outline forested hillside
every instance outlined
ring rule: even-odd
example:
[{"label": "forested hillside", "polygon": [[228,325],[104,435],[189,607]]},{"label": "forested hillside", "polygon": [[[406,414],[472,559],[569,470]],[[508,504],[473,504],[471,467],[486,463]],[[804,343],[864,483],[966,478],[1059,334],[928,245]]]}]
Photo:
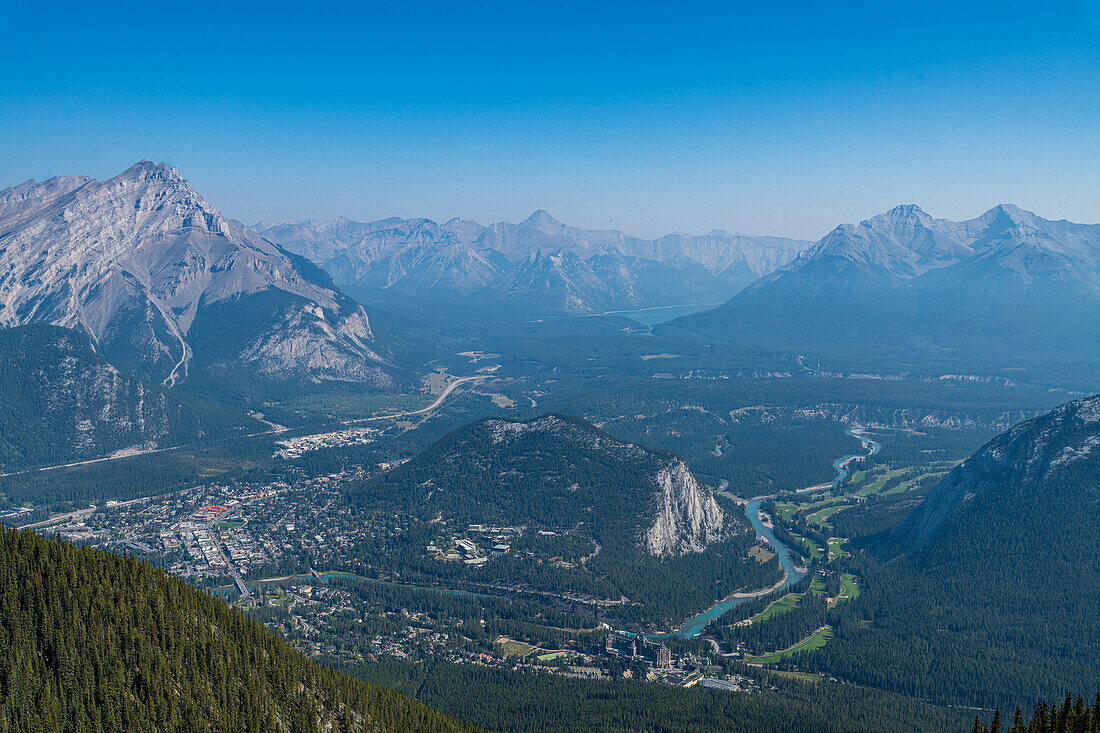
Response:
[{"label": "forested hillside", "polygon": [[942,702],[985,706],[1032,703],[1052,689],[1087,690],[1100,688],[1100,570],[1096,550],[1100,537],[1100,396],[1068,403],[1046,415],[1015,426],[951,472],[878,546],[884,560],[901,551],[906,553],[885,565],[869,558],[856,561],[867,591],[843,610],[835,639],[816,655],[808,655],[803,664],[844,678]]},{"label": "forested hillside", "polygon": [[[525,583],[543,590],[578,592],[612,600],[602,611],[624,622],[671,623],[705,608],[713,601],[715,582],[723,590],[769,587],[782,577],[778,563],[750,560],[747,553],[756,539],[737,515],[724,511],[677,456],[617,440],[577,417],[550,414],[527,421],[483,420],[450,433],[400,468],[351,488],[350,499],[359,511],[412,517],[421,547],[473,526],[505,525],[518,527],[513,552],[477,569],[479,582]],[[424,583],[454,577],[455,567],[430,558],[416,562],[417,545],[400,549],[364,546],[378,566]],[[551,562],[566,557],[568,566]]]},{"label": "forested hillside", "polygon": [[225,604],[144,563],[109,553],[42,539],[32,533],[0,529],[0,731],[354,731],[461,730],[465,727],[390,690],[365,684],[337,672],[314,665],[260,625]]},{"label": "forested hillside", "polygon": [[83,460],[98,457],[119,449],[137,445],[152,446],[189,442],[233,433],[236,426],[260,426],[240,413],[221,406],[179,397],[166,390],[121,373],[97,353],[86,334],[39,323],[27,326],[0,330],[0,454],[0,472],[38,464]]},{"label": "forested hillside", "polygon": [[395,661],[384,661],[350,670],[363,679],[385,684],[463,720],[501,730],[576,733],[591,731],[645,731],[649,733],[708,733],[712,731],[734,731],[741,733],[919,733],[927,731],[967,733],[974,716],[971,712],[939,707],[900,695],[825,681],[805,681],[772,674],[767,677],[768,689],[758,693],[732,693],[698,686],[686,689],[634,680],[577,680],[554,675],[446,663],[418,664]]}]

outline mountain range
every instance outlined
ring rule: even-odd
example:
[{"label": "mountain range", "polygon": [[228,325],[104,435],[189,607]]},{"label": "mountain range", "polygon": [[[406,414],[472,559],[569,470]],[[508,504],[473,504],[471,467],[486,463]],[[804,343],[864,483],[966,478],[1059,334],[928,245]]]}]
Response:
[{"label": "mountain range", "polygon": [[791,262],[766,275],[713,311],[680,319],[675,326],[720,339],[744,339],[782,348],[801,348],[808,345],[900,344],[932,356],[946,352],[1003,355],[1005,361],[1034,356],[1037,349],[1055,349],[1060,357],[1100,355],[1100,226],[1045,219],[1011,205],[999,205],[974,219],[958,222],[933,218],[915,205],[903,205],[859,223],[839,226]]},{"label": "mountain range", "polygon": [[335,287],[327,275],[208,205],[175,168],[143,160],[112,179],[98,181],[86,176],[62,176],[40,183],[32,180],[0,192],[0,327],[45,322],[84,332],[115,367],[171,387],[190,380],[256,378],[277,382],[347,381],[381,388],[390,384],[366,312]]},{"label": "mountain range", "polygon": [[487,226],[456,218],[440,224],[430,220],[390,218],[366,224],[349,220],[260,222],[254,227],[260,234],[326,269],[341,287],[388,291],[405,295],[464,299],[483,304],[503,304],[534,312],[561,313],[594,313],[619,308],[644,307],[724,300],[760,276],[770,272],[794,258],[810,242],[776,237],[749,237],[716,230],[706,235],[670,235],[650,240],[633,237],[616,230],[590,230],[562,224],[541,209],[519,224],[501,222]]}]

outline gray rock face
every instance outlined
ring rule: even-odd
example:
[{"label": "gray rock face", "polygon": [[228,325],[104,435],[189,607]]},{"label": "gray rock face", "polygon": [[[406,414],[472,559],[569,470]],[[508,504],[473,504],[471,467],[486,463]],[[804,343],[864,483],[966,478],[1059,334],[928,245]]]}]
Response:
[{"label": "gray rock face", "polygon": [[[328,278],[239,223],[226,218],[199,196],[174,168],[143,161],[106,182],[76,176],[26,183],[0,192],[0,326],[45,322],[86,332],[97,342],[114,364],[171,386],[186,380],[196,360],[207,355],[195,353],[190,331],[204,309],[221,306],[223,311],[257,293],[284,293],[279,313],[249,313],[249,321],[259,320],[260,333],[220,358],[237,360],[268,376],[316,381],[330,379],[385,384],[388,380],[371,345],[374,338],[365,312],[334,287]],[[231,345],[240,323],[225,323],[224,345]]]},{"label": "gray rock face", "polygon": [[708,488],[699,484],[687,466],[681,459],[665,454],[656,454],[636,445],[615,439],[581,421],[551,414],[526,422],[487,420],[482,424],[490,432],[492,443],[499,444],[533,433],[544,433],[586,448],[599,451],[613,460],[653,467],[647,477],[652,483],[650,521],[642,535],[640,544],[653,556],[680,555],[704,551],[708,546],[729,536],[731,523]]},{"label": "gray rock face", "polygon": [[197,403],[186,405],[176,401],[169,391],[147,385],[138,378],[122,374],[98,354],[85,334],[44,324],[37,324],[11,329],[0,329],[0,393],[5,407],[0,415],[0,471],[35,465],[98,458],[119,450],[137,447],[144,449],[195,441],[203,437],[232,434],[249,419],[228,411],[212,410]]},{"label": "gray rock face", "polygon": [[654,240],[635,238],[615,230],[588,230],[562,224],[541,209],[519,224],[503,222],[484,227],[475,222],[453,219],[441,224],[425,219],[387,219],[366,224],[348,220],[259,222],[258,232],[326,269],[340,285],[382,289],[414,295],[459,296],[487,303],[505,303],[536,311],[563,313],[590,313],[619,308],[724,300],[753,280],[792,260],[809,242],[772,237],[748,237],[715,230],[706,236],[670,235]]},{"label": "gray rock face", "polygon": [[655,478],[658,487],[657,500],[658,511],[655,523],[645,532],[644,543],[649,553],[656,556],[669,555],[682,555],[691,552],[702,552],[710,544],[722,540],[726,534],[726,516],[709,490],[700,486],[684,462],[677,458],[658,471]]},{"label": "gray rock face", "polygon": [[1084,462],[1100,463],[1100,395],[1065,404],[1042,416],[1020,423],[989,443],[946,476],[928,495],[920,506],[891,530],[889,540],[891,546],[902,552],[908,551],[930,540],[944,524],[972,501],[986,492],[1010,485],[1023,486],[1032,491],[1042,491],[1044,485],[1058,481],[1065,472]]}]

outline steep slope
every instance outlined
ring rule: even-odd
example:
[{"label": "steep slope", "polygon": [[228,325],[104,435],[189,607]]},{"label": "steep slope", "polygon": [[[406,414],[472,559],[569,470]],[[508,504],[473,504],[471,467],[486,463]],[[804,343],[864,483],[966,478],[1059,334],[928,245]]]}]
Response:
[{"label": "steep slope", "polygon": [[1100,225],[1084,225],[1063,221],[1049,221],[1013,206],[1001,205],[968,224],[981,236],[972,244],[974,254],[952,267],[928,272],[913,283],[921,304],[920,327],[927,332],[938,334],[949,343],[958,344],[965,339],[982,339],[983,345],[996,341],[1018,343],[1020,352],[1038,348],[1054,348],[1059,354],[1092,357],[1100,351]]},{"label": "steep slope", "polygon": [[[170,385],[182,383],[194,372],[229,369],[274,380],[312,381],[337,380],[384,386],[391,380],[380,368],[368,319],[363,309],[335,289],[329,277],[310,264],[283,251],[238,222],[227,219],[199,196],[174,168],[142,161],[114,178],[101,182],[78,176],[55,179],[39,184],[32,181],[0,192],[0,326],[45,322],[87,332],[112,363],[127,371]],[[196,349],[195,329],[214,331],[217,337]]]},{"label": "steep slope", "polygon": [[[556,598],[567,592],[600,600],[595,607],[604,618],[640,628],[665,628],[713,603],[715,582],[725,589],[768,587],[782,575],[777,563],[758,563],[747,555],[756,537],[738,515],[726,513],[678,457],[617,440],[579,418],[550,414],[527,421],[485,419],[454,431],[405,464],[351,491],[349,499],[358,510],[403,518],[419,540],[401,560],[379,558],[378,563],[414,582],[437,584],[489,583],[529,589]],[[467,534],[476,541],[481,535],[469,527],[520,527],[510,541],[515,551],[463,573],[439,557],[411,557],[429,542],[459,547],[455,538]]]},{"label": "steep slope", "polygon": [[632,307],[720,301],[793,258],[810,243],[773,237],[748,237],[715,231],[703,236],[671,235],[655,240],[638,239],[616,230],[590,230],[564,225],[541,209],[519,224],[500,222],[487,227],[455,218],[441,225],[426,219],[391,219],[365,224],[339,219],[327,222],[261,222],[255,226],[261,234],[304,256],[329,271],[340,285],[400,292],[408,295],[469,298],[472,303],[503,303],[537,313],[588,313]]},{"label": "steep slope", "polygon": [[86,334],[39,323],[12,329],[0,329],[0,473],[32,465],[92,459],[132,446],[146,449],[227,435],[243,426],[255,429],[259,424],[223,409],[189,400],[185,402],[159,386],[151,386],[134,377],[123,375],[95,352]]},{"label": "steep slope", "polygon": [[[928,496],[921,506],[892,529],[888,538],[890,547],[899,552],[910,552],[935,540],[960,522],[972,506],[987,510],[990,502],[1003,506],[1019,506],[1018,501],[1047,501],[1063,486],[1100,472],[1100,395],[1068,403],[1040,417],[1018,424],[981,449],[949,474]],[[1100,504],[1100,487],[1083,488],[1083,494],[1074,504]],[[1080,540],[1100,530],[1100,517],[1085,515]]]},{"label": "steep slope", "polygon": [[29,532],[0,530],[0,613],[4,631],[0,652],[0,728],[11,731],[52,730],[121,730],[350,731],[463,730],[467,728],[401,695],[314,665],[260,625],[208,595],[145,564],[102,551],[79,548],[60,541],[46,541]]},{"label": "steep slope", "polygon": [[885,567],[869,562],[866,567],[867,589],[820,657],[820,668],[851,679],[942,701],[982,705],[1035,702],[1049,689],[1096,689],[1100,682],[1096,660],[1100,654],[1100,564],[1094,549],[1100,541],[1100,396],[1069,403],[1045,415],[1020,424],[986,445],[952,472],[925,498],[924,502],[876,544],[884,559],[904,553]]},{"label": "steep slope", "polygon": [[[870,344],[902,345],[913,351],[907,358],[930,354],[979,357],[1003,363],[1033,358],[1038,349],[1058,347],[1063,357],[1092,358],[1100,353],[1100,226],[1047,220],[1008,204],[998,206],[975,219],[957,222],[933,218],[913,205],[899,207],[856,225],[841,225],[791,263],[751,285],[716,310],[679,319],[676,328],[725,339],[747,340],[771,347],[799,349],[821,345],[844,346],[856,354]],[[1081,317],[1064,319],[1070,311]]]},{"label": "steep slope", "polygon": [[578,418],[552,414],[524,422],[490,419],[477,422],[448,435],[424,453],[369,488],[369,495],[388,496],[429,519],[441,513],[461,521],[567,527],[582,523],[589,524],[598,543],[644,548],[653,555],[676,555],[701,551],[739,527],[717,504],[709,490],[699,485],[680,459],[617,440]]},{"label": "steep slope", "polygon": [[264,236],[286,245],[327,271],[342,285],[384,289],[415,295],[456,293],[463,294],[484,288],[501,274],[501,267],[489,254],[480,252],[466,237],[478,235],[481,229],[476,223],[453,220],[443,225],[424,219],[407,219],[391,218],[366,224],[338,218],[330,221],[322,221],[258,223],[256,227]]},{"label": "steep slope", "polygon": [[634,300],[631,293],[613,292],[607,283],[583,260],[574,252],[567,250],[545,252],[536,251],[519,262],[483,296],[492,302],[518,304],[534,311],[543,310],[564,313],[582,313],[607,310],[625,298],[629,302]]}]

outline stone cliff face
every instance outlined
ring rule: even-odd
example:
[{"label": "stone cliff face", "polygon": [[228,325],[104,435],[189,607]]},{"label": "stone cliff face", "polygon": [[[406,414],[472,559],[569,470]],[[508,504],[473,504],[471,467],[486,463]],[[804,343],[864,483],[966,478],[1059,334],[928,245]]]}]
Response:
[{"label": "stone cliff face", "polygon": [[488,420],[481,423],[489,433],[492,443],[497,445],[534,433],[551,434],[562,440],[600,453],[609,459],[647,468],[646,477],[652,483],[651,504],[643,512],[645,525],[640,534],[640,545],[653,556],[681,555],[705,550],[709,544],[725,539],[736,529],[735,524],[720,507],[708,488],[699,484],[685,463],[677,457],[651,451],[637,445],[616,439],[578,419],[549,414],[526,422]]},{"label": "stone cliff face", "polygon": [[32,181],[0,192],[0,326],[43,322],[83,331],[94,339],[111,362],[123,369],[173,386],[187,379],[193,365],[205,355],[196,353],[191,330],[204,311],[220,305],[224,316],[231,315],[232,306],[260,293],[280,293],[278,313],[249,311],[246,324],[230,320],[223,325],[222,341],[229,345],[243,326],[261,325],[262,337],[237,346],[231,358],[269,376],[310,380],[333,379],[384,384],[388,380],[371,345],[375,339],[364,311],[334,287],[328,276],[236,222],[228,219],[199,196],[174,168],[142,161],[114,178],[102,182],[83,177],[62,177],[39,184]]},{"label": "stone cliff face", "polygon": [[889,542],[893,550],[904,552],[913,549],[934,537],[941,527],[969,504],[988,491],[1001,490],[1007,486],[1019,486],[1028,491],[1041,492],[1046,487],[1059,481],[1064,473],[1086,462],[1097,464],[1100,460],[1100,395],[1065,404],[1042,416],[1020,423],[989,443],[946,476],[929,494],[921,505],[890,531]]},{"label": "stone cliff face", "polygon": [[648,552],[656,556],[667,555],[681,555],[691,552],[702,552],[709,544],[722,540],[726,532],[726,516],[708,489],[700,486],[683,461],[675,459],[659,471],[655,477],[658,488],[657,497],[658,514],[654,523],[644,534],[644,544]]}]

